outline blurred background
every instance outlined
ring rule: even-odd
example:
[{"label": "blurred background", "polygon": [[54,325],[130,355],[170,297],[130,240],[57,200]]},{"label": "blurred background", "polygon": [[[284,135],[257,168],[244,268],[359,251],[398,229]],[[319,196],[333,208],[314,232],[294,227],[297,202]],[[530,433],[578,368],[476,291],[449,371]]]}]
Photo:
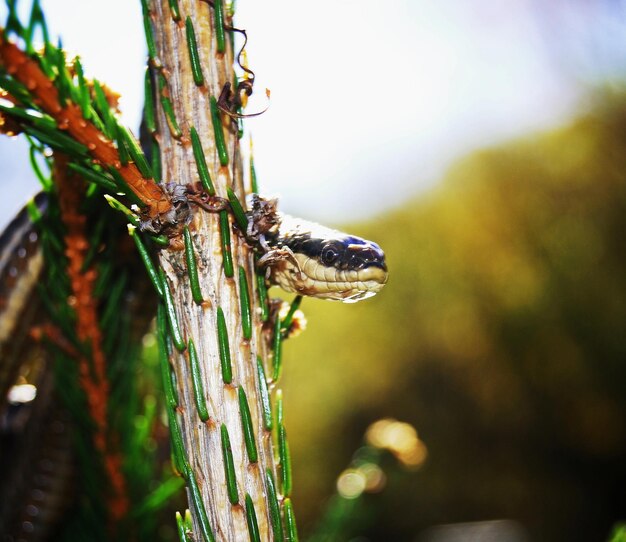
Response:
[{"label": "blurred background", "polygon": [[[264,86],[271,90],[270,110],[246,123],[246,130],[254,135],[255,162],[262,191],[280,196],[282,209],[377,241],[387,252],[391,280],[379,297],[351,306],[305,299],[302,307],[309,321],[305,333],[285,344],[285,415],[294,463],[294,500],[301,531],[325,540],[442,542],[459,540],[508,541],[606,541],[613,525],[626,516],[626,142],[626,2],[605,0],[403,1],[340,0],[325,3],[239,0],[235,22],[249,31],[248,58],[256,77],[257,99],[250,102],[248,112],[265,108]],[[136,129],[141,115],[145,55],[139,2],[43,0],[50,30],[62,36],[64,47],[81,54],[86,71],[120,92],[126,122]],[[345,470],[372,450],[360,447],[371,423],[388,417],[410,423],[417,431],[418,455],[403,463],[393,453],[376,458],[385,471],[376,484],[351,489]],[[0,139],[0,222],[5,223],[36,188],[24,143]],[[322,533],[342,505],[345,511],[332,539]]]}]

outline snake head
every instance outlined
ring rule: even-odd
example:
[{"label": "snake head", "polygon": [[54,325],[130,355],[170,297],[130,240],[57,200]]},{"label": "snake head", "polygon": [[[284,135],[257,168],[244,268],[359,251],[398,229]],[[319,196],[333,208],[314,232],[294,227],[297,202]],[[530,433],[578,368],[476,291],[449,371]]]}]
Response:
[{"label": "snake head", "polygon": [[346,302],[355,302],[372,296],[381,290],[387,281],[388,275],[384,252],[376,243],[282,214],[281,225],[277,248],[290,250],[291,256],[272,266],[272,280],[285,290],[309,296]]}]

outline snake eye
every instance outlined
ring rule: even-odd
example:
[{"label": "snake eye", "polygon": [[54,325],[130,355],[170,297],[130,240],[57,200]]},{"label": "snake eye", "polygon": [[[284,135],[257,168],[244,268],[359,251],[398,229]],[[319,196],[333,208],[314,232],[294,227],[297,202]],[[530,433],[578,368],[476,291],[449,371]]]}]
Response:
[{"label": "snake eye", "polygon": [[321,260],[323,264],[329,266],[334,264],[338,260],[339,253],[336,247],[332,246],[326,246],[322,251],[321,256]]}]

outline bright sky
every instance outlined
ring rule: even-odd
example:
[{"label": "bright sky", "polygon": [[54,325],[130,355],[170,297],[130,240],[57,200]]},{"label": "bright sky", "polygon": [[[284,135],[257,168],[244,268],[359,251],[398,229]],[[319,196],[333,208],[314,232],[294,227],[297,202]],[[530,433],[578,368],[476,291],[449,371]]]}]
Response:
[{"label": "bright sky", "polygon": [[[236,26],[247,29],[249,64],[258,76],[255,87],[260,100],[249,107],[250,112],[265,106],[263,88],[271,89],[271,107],[263,116],[247,120],[246,129],[254,135],[255,159],[261,187],[267,194],[279,194],[284,211],[327,222],[339,223],[381,212],[424,190],[440,178],[453,159],[473,149],[559,123],[572,116],[587,88],[586,68],[600,66],[610,72],[616,66],[589,61],[587,46],[603,58],[624,61],[624,46],[614,48],[612,40],[592,41],[614,32],[626,44],[623,11],[615,18],[606,8],[589,13],[588,3],[554,0],[550,8],[535,0],[439,0],[396,0],[384,3],[371,0],[338,0],[326,3],[295,0],[237,1]],[[67,50],[80,53],[87,72],[122,93],[124,118],[134,130],[138,125],[142,104],[142,83],[145,50],[139,1],[42,0],[52,35],[60,35]],[[36,188],[25,157],[24,145],[4,138],[0,140],[0,182],[11,187],[0,200],[0,224],[4,222]],[[2,5],[0,19],[4,22],[6,9]],[[31,2],[19,0],[26,9]],[[598,33],[598,24],[608,29]]]}]

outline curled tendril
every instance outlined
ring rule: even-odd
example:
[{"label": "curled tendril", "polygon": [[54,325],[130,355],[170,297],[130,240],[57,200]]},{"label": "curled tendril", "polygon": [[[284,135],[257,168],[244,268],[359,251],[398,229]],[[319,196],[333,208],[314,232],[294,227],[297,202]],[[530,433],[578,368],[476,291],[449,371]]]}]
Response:
[{"label": "curled tendril", "polygon": [[[230,82],[226,82],[223,87],[217,102],[218,109],[233,119],[247,118],[259,116],[267,111],[269,107],[269,104],[261,111],[254,113],[247,114],[237,113],[237,109],[242,107],[241,95],[240,93],[242,88],[244,89],[247,87],[241,85],[247,81],[243,81],[237,85],[237,90],[234,94],[232,91],[232,86]],[[248,96],[252,93],[250,83],[250,92],[245,92]]]}]

